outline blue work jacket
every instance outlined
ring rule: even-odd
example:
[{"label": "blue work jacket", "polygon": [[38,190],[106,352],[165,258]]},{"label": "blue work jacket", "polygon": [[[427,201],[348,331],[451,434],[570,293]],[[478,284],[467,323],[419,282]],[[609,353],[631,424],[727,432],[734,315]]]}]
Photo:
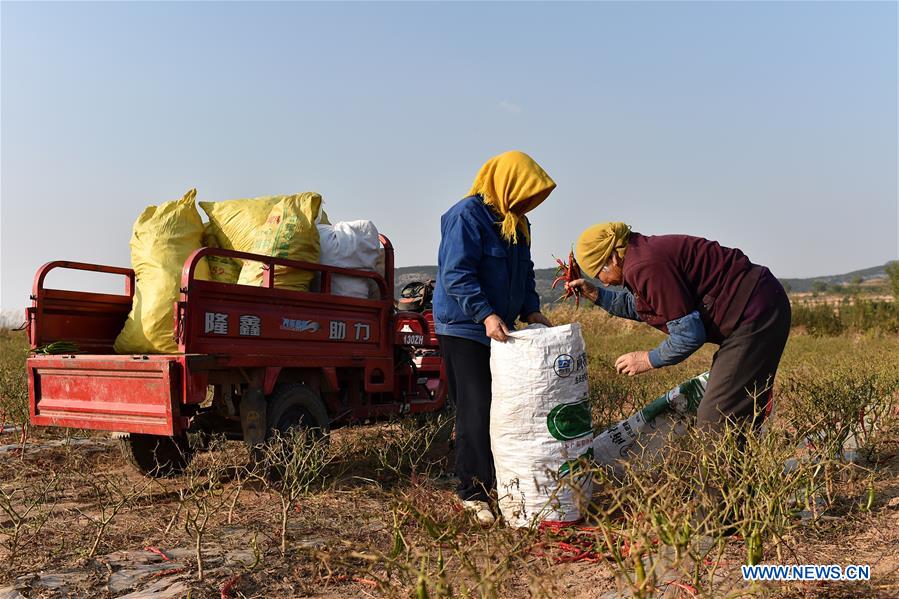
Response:
[{"label": "blue work jacket", "polygon": [[520,236],[518,243],[509,243],[501,238],[498,218],[483,202],[480,196],[471,196],[460,201],[441,217],[441,241],[439,246],[437,280],[433,300],[434,319],[437,334],[466,338],[489,345],[483,320],[492,313],[498,314],[511,329],[517,317],[524,320],[527,315],[540,310],[540,300],[535,288],[534,268],[528,244]]}]

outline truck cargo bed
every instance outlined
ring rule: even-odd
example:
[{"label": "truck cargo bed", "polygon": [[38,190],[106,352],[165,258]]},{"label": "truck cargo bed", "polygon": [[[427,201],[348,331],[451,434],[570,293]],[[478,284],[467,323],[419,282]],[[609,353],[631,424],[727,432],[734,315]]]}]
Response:
[{"label": "truck cargo bed", "polygon": [[171,436],[179,430],[178,411],[182,389],[183,356],[173,355],[134,356],[105,355],[39,356],[27,359],[32,410],[31,422],[38,425],[105,430]]}]

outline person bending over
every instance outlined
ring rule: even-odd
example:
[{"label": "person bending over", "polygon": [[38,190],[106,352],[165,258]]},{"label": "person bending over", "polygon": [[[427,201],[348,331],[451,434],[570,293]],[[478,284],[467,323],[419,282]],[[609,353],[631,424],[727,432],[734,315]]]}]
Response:
[{"label": "person bending over", "polygon": [[647,351],[635,351],[618,357],[615,365],[618,372],[632,376],[681,362],[707,342],[720,345],[713,358],[707,388],[697,412],[697,424],[711,430],[720,429],[726,420],[758,426],[771,410],[771,391],[778,366],[790,331],[791,309],[786,292],[768,268],[753,264],[741,250],[721,246],[718,242],[687,235],[642,235],[620,221],[592,225],[581,233],[576,245],[576,258],[585,275],[598,279],[606,286],[623,286],[622,290],[598,288],[582,278],[568,284],[614,316],[641,321],[668,334],[658,347]]}]

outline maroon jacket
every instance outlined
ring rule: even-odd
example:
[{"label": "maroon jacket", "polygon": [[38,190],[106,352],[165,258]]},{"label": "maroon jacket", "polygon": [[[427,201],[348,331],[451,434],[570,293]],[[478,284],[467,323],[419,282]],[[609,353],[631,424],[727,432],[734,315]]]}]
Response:
[{"label": "maroon jacket", "polygon": [[[706,330],[707,341],[720,344],[723,340],[722,325],[743,278],[754,265],[739,249],[726,248],[715,242],[703,238],[684,235],[645,236],[635,232],[630,235],[624,259],[623,273],[624,285],[635,295],[635,308],[642,321],[667,333],[667,323],[698,310]],[[746,299],[742,299],[743,305],[734,307],[742,312],[746,305]]]}]

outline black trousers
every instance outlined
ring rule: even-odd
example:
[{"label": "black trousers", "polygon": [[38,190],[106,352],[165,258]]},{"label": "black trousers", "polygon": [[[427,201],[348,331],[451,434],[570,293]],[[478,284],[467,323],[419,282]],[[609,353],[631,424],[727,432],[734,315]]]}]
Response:
[{"label": "black trousers", "polygon": [[771,394],[777,369],[790,332],[791,312],[789,299],[781,287],[779,292],[774,293],[766,310],[751,322],[738,325],[731,335],[726,338],[714,355],[706,392],[697,410],[697,425],[712,429],[720,429],[728,418],[735,423],[751,423],[759,427],[771,408]]},{"label": "black trousers", "polygon": [[457,493],[462,500],[476,500],[489,501],[489,492],[495,488],[494,462],[490,444],[489,428],[491,396],[490,348],[484,344],[464,338],[442,335],[438,337],[447,376],[450,396],[454,399],[456,412],[455,421],[455,458],[456,474],[460,481]]}]

